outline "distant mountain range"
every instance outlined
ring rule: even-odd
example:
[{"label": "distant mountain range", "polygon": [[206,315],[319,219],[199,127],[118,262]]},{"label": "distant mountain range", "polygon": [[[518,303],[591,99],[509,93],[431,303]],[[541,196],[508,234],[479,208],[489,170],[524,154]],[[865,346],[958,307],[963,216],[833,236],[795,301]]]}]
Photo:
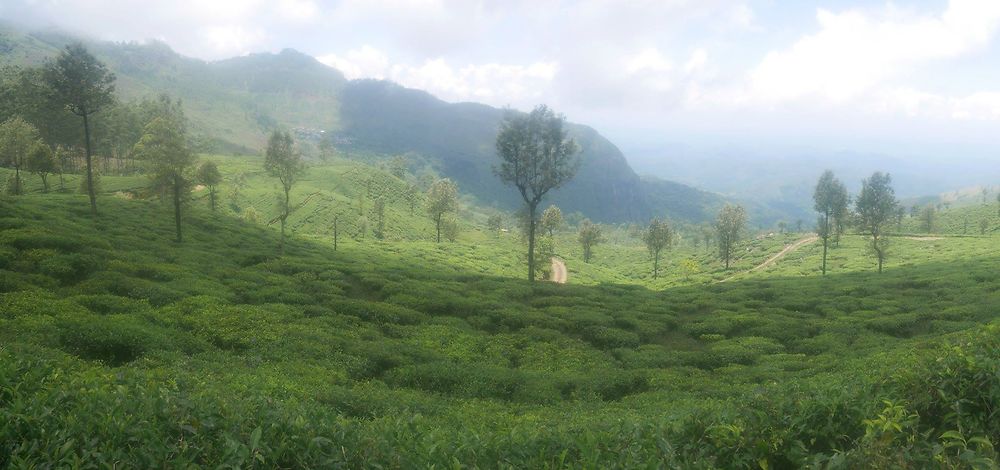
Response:
[{"label": "distant mountain range", "polygon": [[[322,130],[340,149],[390,155],[412,152],[429,159],[445,175],[457,181],[462,191],[473,195],[484,204],[512,209],[520,202],[515,190],[503,186],[491,171],[496,162],[494,139],[505,110],[475,103],[447,103],[423,91],[404,88],[392,82],[371,80],[346,80],[342,73],[294,50],[255,54],[210,63],[179,55],[162,42],[117,43],[83,40],[85,44],[117,74],[119,95],[127,99],[166,93],[182,100],[192,128],[217,141],[227,150],[259,151],[269,130],[279,127]],[[615,145],[588,126],[570,124],[570,133],[581,146],[582,167],[575,180],[553,193],[550,200],[567,212],[579,211],[598,222],[643,222],[656,215],[680,221],[699,223],[708,221],[727,199],[717,194],[658,178],[638,176]],[[56,54],[63,45],[80,39],[61,32],[26,32],[9,25],[0,27],[0,64],[37,65]],[[758,224],[768,223],[778,216],[752,203],[749,211]]]}]

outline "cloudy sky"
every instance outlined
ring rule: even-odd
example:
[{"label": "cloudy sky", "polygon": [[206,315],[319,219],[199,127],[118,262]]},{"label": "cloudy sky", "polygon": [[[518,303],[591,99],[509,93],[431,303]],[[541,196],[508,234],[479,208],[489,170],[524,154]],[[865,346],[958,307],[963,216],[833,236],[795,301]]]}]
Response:
[{"label": "cloudy sky", "polygon": [[780,145],[808,142],[843,150],[942,153],[957,148],[988,154],[1000,149],[1000,63],[1000,0],[859,1],[855,0],[311,0],[0,0],[0,17],[33,25],[51,24],[111,40],[162,39],[183,54],[210,60],[289,47],[308,53],[354,78],[384,78],[431,92],[447,101],[475,101],[524,109],[546,102],[573,120],[593,125],[625,149],[680,143],[694,145],[719,141]]}]

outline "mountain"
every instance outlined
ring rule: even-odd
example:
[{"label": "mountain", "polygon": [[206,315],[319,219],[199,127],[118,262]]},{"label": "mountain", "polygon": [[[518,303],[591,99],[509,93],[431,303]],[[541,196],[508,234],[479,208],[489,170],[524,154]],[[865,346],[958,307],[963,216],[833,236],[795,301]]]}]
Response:
[{"label": "mountain", "polygon": [[636,170],[709,190],[736,199],[753,202],[790,218],[785,220],[793,221],[797,218],[809,221],[816,217],[812,205],[812,197],[816,182],[823,171],[829,168],[843,181],[852,194],[858,194],[863,179],[878,171],[891,173],[897,197],[918,200],[925,195],[941,193],[943,200],[953,199],[943,194],[958,188],[972,188],[974,199],[981,190],[980,186],[994,184],[1000,177],[1000,172],[993,158],[955,149],[945,158],[941,158],[936,149],[928,149],[925,154],[909,153],[902,157],[878,152],[824,151],[804,145],[770,144],[766,150],[756,146],[735,144],[705,144],[701,145],[673,145],[631,149],[628,153],[630,162]]},{"label": "mountain", "polygon": [[[473,195],[484,204],[513,209],[520,203],[517,192],[499,182],[491,170],[497,162],[493,144],[504,110],[476,103],[447,103],[423,91],[405,88],[392,82],[371,80],[347,81],[340,72],[307,55],[288,49],[276,54],[260,53],[210,63],[179,55],[162,42],[126,43],[87,41],[88,47],[117,74],[119,94],[126,100],[166,93],[182,100],[193,129],[216,141],[222,149],[241,152],[259,151],[268,132],[275,127],[299,128],[334,137],[338,149],[388,155],[416,153],[433,161],[441,173],[457,181],[462,191]],[[577,177],[564,187],[552,192],[549,200],[569,213],[578,211],[595,220],[605,222],[644,221],[655,215],[690,222],[709,221],[715,208],[726,202],[721,196],[676,183],[637,176],[619,149],[595,130],[584,125],[569,124],[570,135],[580,144],[582,164]],[[38,65],[75,38],[59,32],[25,33],[12,26],[0,27],[0,63]]]}]

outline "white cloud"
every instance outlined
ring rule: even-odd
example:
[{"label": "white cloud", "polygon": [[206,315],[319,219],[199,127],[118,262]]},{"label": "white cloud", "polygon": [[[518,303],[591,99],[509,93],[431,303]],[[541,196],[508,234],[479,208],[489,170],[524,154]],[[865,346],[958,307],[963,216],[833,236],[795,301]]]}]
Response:
[{"label": "white cloud", "polygon": [[349,79],[367,78],[386,79],[389,68],[389,58],[382,52],[368,44],[360,48],[350,51],[343,57],[333,54],[324,55],[316,58],[321,62],[339,70]]},{"label": "white cloud", "polygon": [[557,63],[540,61],[525,65],[493,63],[456,65],[442,58],[427,60],[417,65],[404,63],[392,64],[386,54],[371,46],[366,45],[342,55],[330,54],[318,57],[320,61],[343,72],[348,79],[366,78],[389,79],[408,87],[426,90],[444,99],[452,101],[479,101],[497,105],[517,104],[522,105],[538,99],[547,91],[558,69]]},{"label": "white cloud", "polygon": [[278,3],[278,12],[283,18],[294,21],[303,22],[307,22],[316,20],[320,13],[320,9],[313,0],[280,0]]},{"label": "white cloud", "polygon": [[951,97],[925,92],[910,88],[899,88],[881,92],[871,105],[870,109],[877,113],[888,114],[901,114],[908,117],[915,118],[948,119],[960,121],[993,121],[1000,120],[1000,92],[978,92],[958,97]]},{"label": "white cloud", "polygon": [[820,9],[816,15],[821,31],[800,39],[788,49],[768,53],[760,64],[750,72],[748,98],[755,101],[776,103],[808,97],[824,99],[836,103],[855,98],[928,62],[960,56],[986,45],[1000,26],[1000,2],[993,0],[952,0],[941,15],[916,15],[890,6],[878,14],[857,10],[835,13]]},{"label": "white cloud", "polygon": [[265,43],[267,38],[266,34],[258,30],[248,30],[236,25],[227,25],[225,26],[212,26],[203,29],[201,33],[202,36],[214,53],[223,56],[244,55],[258,48]]}]

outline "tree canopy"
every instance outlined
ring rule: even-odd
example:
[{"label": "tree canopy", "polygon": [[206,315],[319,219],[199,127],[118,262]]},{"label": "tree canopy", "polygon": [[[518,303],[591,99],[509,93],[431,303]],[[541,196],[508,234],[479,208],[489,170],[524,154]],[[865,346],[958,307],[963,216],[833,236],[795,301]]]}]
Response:
[{"label": "tree canopy", "polygon": [[546,106],[540,105],[527,115],[509,111],[502,123],[496,141],[497,153],[501,161],[493,170],[503,182],[517,188],[528,209],[528,279],[535,280],[534,250],[535,246],[536,211],[539,204],[548,192],[563,185],[576,175],[580,163],[576,155],[579,148],[565,129],[565,120]]}]

